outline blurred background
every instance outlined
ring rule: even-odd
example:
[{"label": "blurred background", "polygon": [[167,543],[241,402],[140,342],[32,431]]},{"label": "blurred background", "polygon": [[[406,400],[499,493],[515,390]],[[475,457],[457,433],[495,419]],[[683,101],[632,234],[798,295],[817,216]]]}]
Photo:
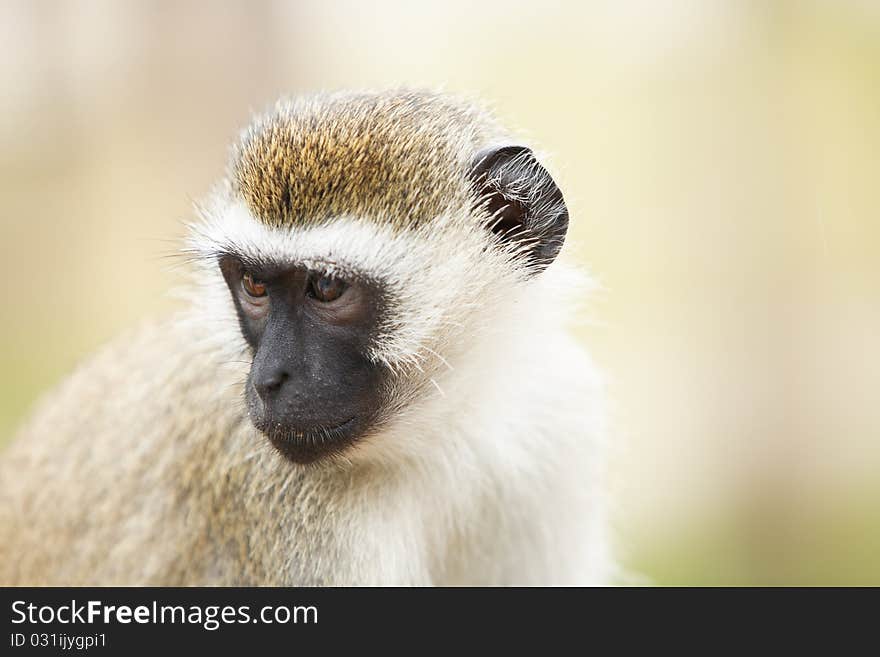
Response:
[{"label": "blurred background", "polygon": [[484,97],[504,120],[547,151],[571,210],[573,225],[567,253],[593,271],[605,290],[590,302],[578,331],[606,373],[614,405],[612,478],[615,525],[624,566],[656,584],[880,584],[880,3],[869,0],[515,2],[298,1],[294,2],[54,2],[2,0],[0,15],[0,445],[6,442],[37,396],[117,331],[173,306],[165,291],[176,281],[165,260],[197,200],[222,173],[227,146],[251,115],[281,95],[310,90],[401,85],[437,87]]}]

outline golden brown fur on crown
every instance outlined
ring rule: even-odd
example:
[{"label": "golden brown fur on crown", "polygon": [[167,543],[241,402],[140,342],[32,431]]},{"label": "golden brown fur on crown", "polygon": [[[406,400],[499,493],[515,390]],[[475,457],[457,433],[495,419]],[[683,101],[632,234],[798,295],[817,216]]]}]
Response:
[{"label": "golden brown fur on crown", "polygon": [[391,92],[327,94],[282,101],[247,128],[233,153],[230,176],[233,191],[243,197],[255,217],[269,225],[309,224],[344,215],[352,215],[403,227],[416,225],[444,213],[464,208],[470,197],[465,176],[475,151],[501,134],[493,119],[480,108],[456,98],[438,93],[400,90]]}]

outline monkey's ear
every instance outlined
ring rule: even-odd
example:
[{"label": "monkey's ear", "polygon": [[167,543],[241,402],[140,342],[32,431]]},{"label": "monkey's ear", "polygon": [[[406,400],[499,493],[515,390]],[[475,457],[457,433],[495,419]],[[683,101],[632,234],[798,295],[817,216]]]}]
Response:
[{"label": "monkey's ear", "polygon": [[515,243],[536,273],[542,271],[556,258],[563,244],[568,225],[568,211],[560,190],[547,171],[538,161],[530,149],[519,145],[492,146],[479,152],[473,159],[470,176],[480,207],[486,210],[492,219],[487,226],[502,240]]}]

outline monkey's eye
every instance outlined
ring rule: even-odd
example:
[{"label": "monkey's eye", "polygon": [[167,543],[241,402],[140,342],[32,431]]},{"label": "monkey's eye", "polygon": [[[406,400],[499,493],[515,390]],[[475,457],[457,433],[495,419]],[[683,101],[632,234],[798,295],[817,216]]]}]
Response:
[{"label": "monkey's eye", "polygon": [[343,294],[347,287],[346,283],[338,279],[327,276],[322,276],[318,277],[313,277],[310,282],[310,286],[308,292],[309,296],[323,303],[328,303],[337,299]]},{"label": "monkey's eye", "polygon": [[245,273],[242,277],[242,287],[247,295],[253,298],[259,298],[267,295],[265,283],[254,279],[250,273]]}]

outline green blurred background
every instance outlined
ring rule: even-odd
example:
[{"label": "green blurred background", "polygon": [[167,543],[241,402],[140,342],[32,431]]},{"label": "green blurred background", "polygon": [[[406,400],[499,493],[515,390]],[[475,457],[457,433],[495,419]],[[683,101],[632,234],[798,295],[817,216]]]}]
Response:
[{"label": "green blurred background", "polygon": [[0,306],[0,443],[5,442],[37,396],[101,343],[123,328],[173,306],[165,292],[178,278],[166,261],[192,204],[222,172],[227,146],[250,116],[281,94],[306,90],[410,84],[475,94],[491,102],[500,116],[547,151],[570,204],[574,228],[567,251],[592,271],[604,287],[578,329],[606,373],[614,402],[612,481],[615,523],[623,564],[645,581],[663,584],[880,584],[880,87],[880,3],[865,1],[481,2],[33,2],[5,0],[0,5]]}]

